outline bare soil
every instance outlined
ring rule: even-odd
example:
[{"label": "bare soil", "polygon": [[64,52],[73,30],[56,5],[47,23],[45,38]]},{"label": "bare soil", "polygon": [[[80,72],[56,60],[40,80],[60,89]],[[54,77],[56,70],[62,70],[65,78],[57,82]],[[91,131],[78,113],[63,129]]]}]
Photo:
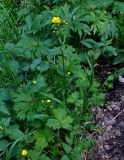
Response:
[{"label": "bare soil", "polygon": [[[100,126],[100,130],[94,136],[96,139],[96,147],[94,151],[94,154],[90,160],[124,160],[124,83],[121,83],[117,81],[115,81],[113,88],[114,89],[109,90],[107,94],[106,95],[106,107],[104,108],[102,108],[98,106],[93,107],[93,108],[96,113],[95,115],[96,115],[94,120],[96,124]],[[107,70],[108,68],[112,68],[109,72],[111,73],[116,71],[118,69],[115,67],[110,67],[111,64],[107,64],[107,68],[105,69],[103,64],[103,71],[102,69],[98,70],[101,71],[98,73],[102,73],[103,76],[97,76],[102,78],[100,82],[104,81],[106,75],[108,71]]]}]

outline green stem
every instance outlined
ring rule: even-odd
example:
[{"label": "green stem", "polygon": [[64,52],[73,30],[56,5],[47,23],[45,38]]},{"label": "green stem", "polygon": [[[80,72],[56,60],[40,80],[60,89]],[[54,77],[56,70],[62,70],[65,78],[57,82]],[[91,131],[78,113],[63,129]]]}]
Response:
[{"label": "green stem", "polygon": [[67,96],[66,89],[66,81],[65,68],[65,60],[63,51],[61,49],[62,56],[63,70],[63,83],[64,95],[64,99],[65,107],[67,103],[66,102],[66,94]]},{"label": "green stem", "polygon": [[58,128],[57,136],[58,138],[58,142],[59,140],[59,135],[60,137],[59,133],[59,129]]}]

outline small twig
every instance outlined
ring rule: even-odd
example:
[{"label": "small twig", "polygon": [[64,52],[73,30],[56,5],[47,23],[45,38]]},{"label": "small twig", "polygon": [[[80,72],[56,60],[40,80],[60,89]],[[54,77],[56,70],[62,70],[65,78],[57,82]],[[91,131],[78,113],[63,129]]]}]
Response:
[{"label": "small twig", "polygon": [[109,122],[102,127],[101,128],[97,128],[99,129],[97,130],[91,134],[86,137],[87,138],[81,139],[84,137],[82,136],[81,135],[80,140],[85,140],[90,137],[97,133],[98,131],[102,130],[107,126],[119,116],[124,110],[123,108],[114,118],[111,118],[113,119],[109,121],[111,122]]},{"label": "small twig", "polygon": [[123,108],[122,111],[119,112],[111,121],[115,120],[124,110]]}]

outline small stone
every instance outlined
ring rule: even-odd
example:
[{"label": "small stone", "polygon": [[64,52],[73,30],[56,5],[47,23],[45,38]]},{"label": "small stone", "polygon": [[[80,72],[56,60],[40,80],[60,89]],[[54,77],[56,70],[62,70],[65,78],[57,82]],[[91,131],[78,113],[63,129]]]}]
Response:
[{"label": "small stone", "polygon": [[119,127],[124,128],[124,121],[120,121],[118,125]]},{"label": "small stone", "polygon": [[112,110],[111,106],[109,106],[106,108],[110,111],[112,111]]},{"label": "small stone", "polygon": [[112,73],[111,72],[107,72],[108,75]]},{"label": "small stone", "polygon": [[124,83],[124,78],[121,76],[119,76],[118,80],[120,81],[118,82]]},{"label": "small stone", "polygon": [[116,136],[120,136],[121,134],[120,130],[116,130],[115,133]]},{"label": "small stone", "polygon": [[109,126],[107,126],[106,130],[109,131],[113,128],[112,127],[110,124]]},{"label": "small stone", "polygon": [[110,148],[110,146],[108,145],[104,145],[104,148],[107,150],[111,149]]}]

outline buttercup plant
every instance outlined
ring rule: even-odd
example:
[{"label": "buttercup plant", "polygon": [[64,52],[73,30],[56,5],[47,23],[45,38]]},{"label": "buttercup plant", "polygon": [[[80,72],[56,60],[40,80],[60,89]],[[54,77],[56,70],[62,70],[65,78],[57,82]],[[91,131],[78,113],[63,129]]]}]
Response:
[{"label": "buttercup plant", "polygon": [[[1,72],[0,81],[0,152],[1,160],[8,160],[15,159],[20,160],[26,158],[30,160],[80,160],[83,151],[87,151],[89,158],[96,141],[92,138],[84,140],[79,140],[83,134],[84,139],[88,134],[93,132],[95,128],[94,124],[92,123],[93,117],[92,105],[104,105],[104,94],[99,83],[95,78],[94,66],[97,60],[100,56],[109,57],[114,57],[119,53],[114,42],[118,41],[119,31],[122,26],[124,9],[119,5],[124,6],[123,2],[116,1],[116,3],[112,0],[98,0],[59,0],[49,1],[32,0],[23,1],[9,0],[0,2],[0,39],[1,43],[0,48],[0,74]],[[119,42],[123,40],[119,39]]]}]

